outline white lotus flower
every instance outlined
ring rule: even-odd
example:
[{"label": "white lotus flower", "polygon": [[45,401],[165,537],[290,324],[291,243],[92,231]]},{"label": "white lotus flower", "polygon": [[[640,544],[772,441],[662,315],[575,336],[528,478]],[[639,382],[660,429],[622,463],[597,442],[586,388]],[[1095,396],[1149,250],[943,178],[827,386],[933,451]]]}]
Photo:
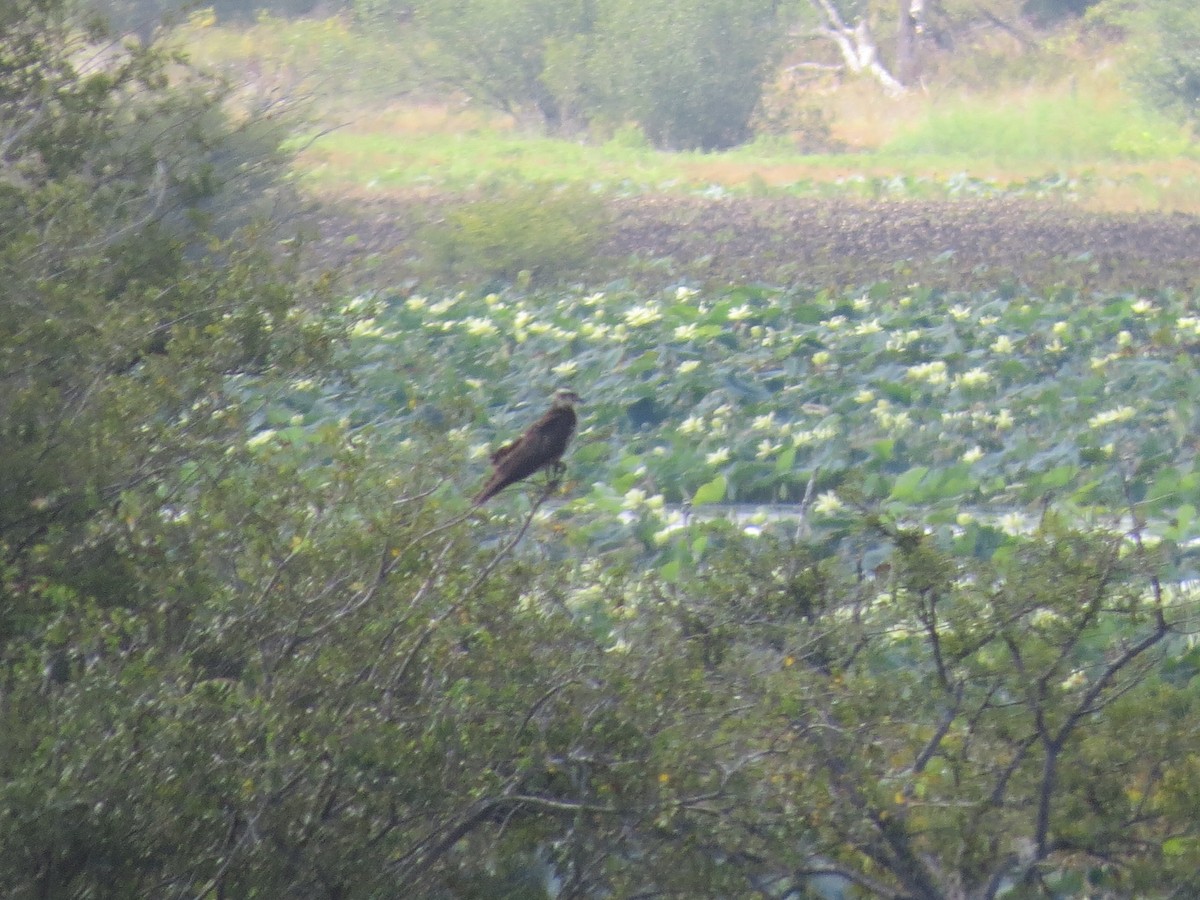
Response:
[{"label": "white lotus flower", "polygon": [[1124,406],[1114,409],[1100,412],[1090,418],[1088,422],[1089,427],[1094,428],[1103,427],[1107,425],[1132,419],[1135,415],[1135,408],[1128,406]]},{"label": "white lotus flower", "polygon": [[730,459],[731,455],[730,451],[728,447],[721,447],[705,455],[705,462],[711,466],[718,466],[726,462]]},{"label": "white lotus flower", "polygon": [[994,353],[1006,355],[1012,353],[1015,348],[1015,344],[1011,338],[1007,335],[999,335],[991,345],[990,348]]},{"label": "white lotus flower", "polygon": [[829,491],[819,494],[813,505],[813,510],[816,514],[823,515],[830,515],[839,511],[845,507],[845,505],[834,491]]},{"label": "white lotus flower", "polygon": [[650,303],[632,307],[625,312],[624,317],[626,324],[632,327],[639,327],[651,324],[661,319],[662,315],[657,304]]}]

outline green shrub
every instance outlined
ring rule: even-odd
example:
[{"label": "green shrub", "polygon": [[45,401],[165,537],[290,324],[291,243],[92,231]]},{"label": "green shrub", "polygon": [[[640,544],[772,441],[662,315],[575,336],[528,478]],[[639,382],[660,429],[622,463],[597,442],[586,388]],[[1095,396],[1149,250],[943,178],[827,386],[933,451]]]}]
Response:
[{"label": "green shrub", "polygon": [[423,232],[431,261],[448,274],[457,273],[514,280],[524,272],[545,281],[570,276],[585,268],[594,256],[607,228],[608,218],[603,201],[584,187],[559,188],[548,184],[500,190],[495,195],[450,212],[442,224],[430,226]]},{"label": "green shrub", "polygon": [[601,101],[599,111],[615,121],[636,121],[655,145],[670,149],[720,149],[738,144],[750,137],[750,119],[758,103],[778,31],[770,3],[721,0],[606,0],[601,6],[590,64],[591,77]]},{"label": "green shrub", "polygon": [[433,81],[465,92],[472,98],[525,121],[538,121],[552,132],[569,125],[561,101],[544,81],[548,63],[557,68],[566,61],[559,49],[588,29],[586,5],[577,0],[565,3],[560,0],[420,0],[414,3],[398,2],[387,3],[392,9],[409,8],[420,31],[431,40],[421,60]]},{"label": "green shrub", "polygon": [[1147,36],[1141,43],[1134,70],[1134,81],[1148,100],[1156,107],[1183,120],[1194,122],[1200,120],[1200,55],[1196,52],[1200,43],[1200,11],[1191,0],[1156,0],[1143,11]]},{"label": "green shrub", "polygon": [[0,202],[0,468],[5,474],[0,500],[0,553],[21,577],[0,589],[0,660],[4,660],[8,638],[37,632],[64,598],[78,597],[110,608],[138,605],[143,599],[119,503],[142,504],[150,517],[181,490],[182,468],[221,453],[238,417],[229,377],[260,372],[279,361],[297,293],[273,263],[275,234],[249,225],[266,201],[277,202],[284,164],[277,124],[252,116],[237,124],[225,113],[223,88],[154,46],[112,50],[101,32],[81,33],[65,0],[19,0],[0,11],[0,146],[5,147]]}]

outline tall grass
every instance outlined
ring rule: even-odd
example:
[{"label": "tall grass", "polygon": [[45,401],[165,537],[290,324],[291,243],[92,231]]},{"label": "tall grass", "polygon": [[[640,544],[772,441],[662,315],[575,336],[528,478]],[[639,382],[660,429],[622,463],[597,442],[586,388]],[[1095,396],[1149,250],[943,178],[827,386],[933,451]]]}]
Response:
[{"label": "tall grass", "polygon": [[1068,94],[994,98],[974,97],[932,107],[926,115],[883,146],[884,153],[902,156],[927,155],[989,160],[995,162],[1065,164],[1106,161],[1132,162],[1169,160],[1189,152],[1189,137],[1182,128],[1143,110],[1124,104],[1107,102],[1085,96]]}]

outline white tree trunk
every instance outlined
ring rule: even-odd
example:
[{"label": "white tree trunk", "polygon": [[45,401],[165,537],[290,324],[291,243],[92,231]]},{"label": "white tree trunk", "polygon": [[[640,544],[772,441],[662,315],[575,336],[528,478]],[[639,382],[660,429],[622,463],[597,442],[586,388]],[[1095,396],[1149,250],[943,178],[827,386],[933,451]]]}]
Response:
[{"label": "white tree trunk", "polygon": [[855,74],[867,74],[879,81],[887,93],[895,96],[905,93],[906,89],[902,83],[892,75],[879,59],[878,48],[865,17],[861,18],[853,27],[847,25],[832,0],[808,0],[821,19],[817,33],[833,41],[837,46],[848,69]]}]

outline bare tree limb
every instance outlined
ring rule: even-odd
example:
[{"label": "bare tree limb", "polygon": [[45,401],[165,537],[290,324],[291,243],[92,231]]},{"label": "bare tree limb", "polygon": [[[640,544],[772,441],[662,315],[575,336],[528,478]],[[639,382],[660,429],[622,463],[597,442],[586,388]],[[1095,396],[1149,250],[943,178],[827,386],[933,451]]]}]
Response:
[{"label": "bare tree limb", "polygon": [[854,74],[866,74],[876,79],[890,96],[899,96],[906,92],[905,86],[884,66],[879,57],[878,47],[872,35],[866,17],[861,18],[852,26],[847,24],[832,0],[808,0],[822,21],[815,33],[832,41],[838,48],[847,68]]}]

